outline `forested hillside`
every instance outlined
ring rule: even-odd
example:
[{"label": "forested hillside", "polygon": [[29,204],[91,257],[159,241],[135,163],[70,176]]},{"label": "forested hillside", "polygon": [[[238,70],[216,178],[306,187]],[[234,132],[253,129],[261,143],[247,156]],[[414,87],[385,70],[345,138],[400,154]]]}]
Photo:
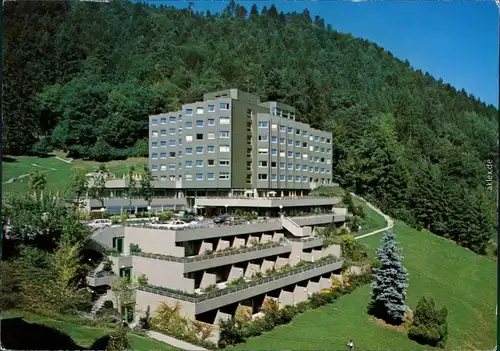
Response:
[{"label": "forested hillside", "polygon": [[4,3],[4,53],[3,154],[22,155],[52,146],[69,151],[72,156],[102,160],[147,154],[147,115],[152,113],[179,109],[182,103],[201,99],[203,92],[235,87],[298,107],[300,121],[334,132],[334,173],[339,183],[376,202],[384,211],[413,225],[450,238],[477,252],[484,252],[495,227],[496,196],[486,186],[488,160],[497,161],[497,109],[482,103],[473,97],[411,67],[409,61],[402,62],[374,43],[337,32],[317,17],[312,19],[307,10],[302,13],[283,13],[273,6],[260,12],[254,6],[250,12],[232,2],[222,14],[198,13],[193,9],[182,10],[116,1],[108,4],[73,1],[21,1]]}]

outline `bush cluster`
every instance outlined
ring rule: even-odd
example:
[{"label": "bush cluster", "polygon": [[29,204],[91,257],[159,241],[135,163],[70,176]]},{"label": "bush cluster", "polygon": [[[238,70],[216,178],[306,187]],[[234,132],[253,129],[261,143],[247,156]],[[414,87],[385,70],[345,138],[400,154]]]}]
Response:
[{"label": "bush cluster", "polygon": [[445,306],[441,310],[436,309],[435,303],[432,298],[422,297],[418,303],[413,318],[413,322],[408,332],[408,337],[413,340],[421,344],[444,348],[448,333],[447,317],[448,312]]},{"label": "bush cluster", "polygon": [[220,333],[219,348],[223,348],[240,343],[245,342],[247,338],[258,336],[264,332],[269,331],[279,325],[288,324],[298,314],[332,303],[341,296],[350,293],[359,287],[367,284],[371,282],[371,273],[366,273],[359,276],[350,278],[348,286],[340,287],[334,290],[331,290],[326,293],[314,293],[309,300],[301,302],[294,306],[288,305],[281,309],[274,303],[267,303],[262,309],[264,316],[249,322],[244,322],[238,321],[234,318],[220,322]]}]

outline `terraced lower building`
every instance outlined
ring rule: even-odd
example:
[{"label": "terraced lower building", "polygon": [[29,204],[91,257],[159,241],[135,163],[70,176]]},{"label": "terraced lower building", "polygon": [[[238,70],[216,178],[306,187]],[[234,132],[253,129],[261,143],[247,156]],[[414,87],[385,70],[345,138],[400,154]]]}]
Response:
[{"label": "terraced lower building", "polygon": [[342,265],[341,251],[338,245],[325,246],[318,229],[329,225],[344,226],[348,214],[346,209],[338,206],[341,198],[311,197],[295,198],[277,197],[270,199],[244,198],[205,198],[196,198],[196,203],[203,207],[207,217],[227,213],[247,219],[241,222],[228,225],[217,225],[212,222],[199,222],[192,227],[179,230],[157,229],[148,224],[129,224],[111,227],[94,234],[94,240],[102,247],[113,248],[115,252],[110,258],[113,264],[106,274],[103,264],[99,265],[93,275],[88,278],[88,284],[97,289],[107,290],[117,275],[141,277],[148,282],[137,289],[134,316],[129,315],[131,321],[139,318],[149,307],[152,314],[163,301],[171,306],[179,304],[181,313],[184,317],[214,325],[212,340],[218,341],[217,326],[218,320],[234,315],[238,306],[247,306],[254,315],[259,313],[266,298],[276,300],[281,306],[293,304],[306,300],[310,295],[331,286],[331,274],[340,272]]}]

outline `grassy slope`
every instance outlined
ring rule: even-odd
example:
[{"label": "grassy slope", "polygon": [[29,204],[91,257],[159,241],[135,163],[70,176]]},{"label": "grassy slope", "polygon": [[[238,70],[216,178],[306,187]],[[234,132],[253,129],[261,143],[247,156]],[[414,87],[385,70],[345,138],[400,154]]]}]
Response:
[{"label": "grassy slope", "polygon": [[[2,178],[4,182],[13,177],[18,177],[24,174],[27,174],[34,168],[33,163],[43,167],[36,167],[47,176],[47,190],[58,190],[62,191],[68,188],[70,183],[72,173],[74,169],[83,169],[89,172],[99,167],[99,162],[76,160],[69,164],[64,162],[53,157],[46,158],[28,157],[16,157],[14,162],[2,162]],[[130,159],[119,161],[113,161],[106,163],[106,167],[118,176],[120,176],[127,171],[128,166],[134,166],[138,169],[147,162],[147,158],[130,158]],[[14,183],[6,184],[2,184],[2,192],[23,192],[28,191],[28,176],[21,180],[23,181],[18,180]]]},{"label": "grassy slope", "polygon": [[361,205],[363,209],[365,216],[361,221],[361,230],[355,235],[361,235],[377,230],[387,227],[387,221],[375,211],[366,205],[366,203],[355,198],[353,200],[355,205],[357,206]]},{"label": "grassy slope", "polygon": [[[71,318],[61,317],[57,319],[49,317],[37,315],[22,311],[3,311],[1,314],[2,319],[7,318],[23,317],[26,322],[39,324],[56,329],[68,335],[73,339],[75,343],[83,347],[89,348],[95,340],[103,336],[110,334],[113,330],[101,327],[94,327],[72,323]],[[136,351],[144,351],[157,350],[172,351],[177,349],[172,346],[155,340],[150,338],[135,334],[129,333],[129,340],[131,343],[131,348]],[[26,337],[30,337],[28,334]]]},{"label": "grassy slope", "polygon": [[[496,300],[496,270],[494,261],[477,255],[433,234],[417,231],[397,221],[394,228],[399,244],[403,249],[404,263],[410,274],[408,294],[408,304],[414,309],[419,298],[423,295],[431,295],[436,301],[438,307],[445,305],[449,311],[449,331],[448,350],[465,350],[492,349],[495,343],[496,331],[496,318],[495,314]],[[409,340],[404,332],[383,327],[369,317],[366,312],[366,307],[369,301],[369,287],[364,287],[347,296],[342,297],[338,302],[301,315],[289,325],[282,326],[262,336],[248,340],[245,344],[237,345],[235,350],[292,349],[298,350],[343,349],[349,337],[354,339],[357,350],[377,349],[406,350],[421,350],[428,349]],[[359,240],[373,250],[380,245],[380,234]]]}]

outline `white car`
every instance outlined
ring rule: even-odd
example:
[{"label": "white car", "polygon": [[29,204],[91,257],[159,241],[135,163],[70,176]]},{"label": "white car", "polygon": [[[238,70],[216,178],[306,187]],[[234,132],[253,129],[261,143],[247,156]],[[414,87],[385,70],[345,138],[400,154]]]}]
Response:
[{"label": "white car", "polygon": [[87,224],[94,230],[99,229],[103,229],[111,226],[112,225],[112,221],[108,219],[96,219]]},{"label": "white car", "polygon": [[189,223],[187,223],[181,220],[173,220],[166,223],[160,224],[153,224],[153,227],[160,229],[171,229],[175,230],[177,229],[186,228],[194,224],[193,222]]}]

